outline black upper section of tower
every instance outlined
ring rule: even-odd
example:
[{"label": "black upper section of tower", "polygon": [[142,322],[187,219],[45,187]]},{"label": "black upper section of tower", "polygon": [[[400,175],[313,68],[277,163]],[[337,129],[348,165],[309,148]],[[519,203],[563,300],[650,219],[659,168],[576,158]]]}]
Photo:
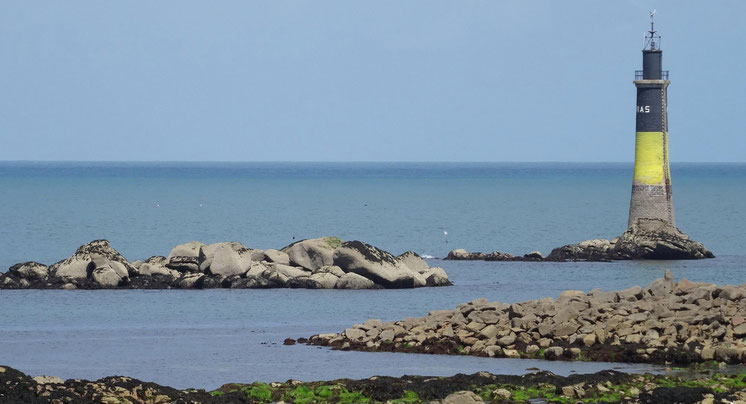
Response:
[{"label": "black upper section of tower", "polygon": [[661,37],[657,33],[654,27],[654,17],[655,11],[650,13],[650,30],[646,33],[643,54],[643,60],[642,79],[647,80],[659,80],[663,79],[662,62],[662,51],[660,48]]}]

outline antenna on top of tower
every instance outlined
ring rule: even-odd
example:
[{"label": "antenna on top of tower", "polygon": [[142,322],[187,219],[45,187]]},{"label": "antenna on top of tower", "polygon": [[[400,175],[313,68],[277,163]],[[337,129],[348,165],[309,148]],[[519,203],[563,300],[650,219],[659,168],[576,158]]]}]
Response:
[{"label": "antenna on top of tower", "polygon": [[644,50],[652,50],[650,51],[660,50],[660,46],[661,38],[657,33],[657,32],[654,28],[654,17],[656,13],[656,9],[650,12],[650,30],[646,33],[644,41]]}]

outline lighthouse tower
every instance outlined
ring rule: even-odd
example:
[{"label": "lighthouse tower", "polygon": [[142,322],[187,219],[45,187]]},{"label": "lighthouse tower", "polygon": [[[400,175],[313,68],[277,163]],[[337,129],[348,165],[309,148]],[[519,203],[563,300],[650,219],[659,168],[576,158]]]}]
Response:
[{"label": "lighthouse tower", "polygon": [[634,173],[629,216],[629,227],[640,218],[657,219],[663,220],[675,226],[668,148],[667,89],[669,84],[668,71],[662,70],[662,51],[660,47],[660,37],[654,29],[654,11],[650,16],[650,30],[646,34],[642,52],[643,60],[643,69],[636,71],[634,83],[637,89],[635,158]]}]

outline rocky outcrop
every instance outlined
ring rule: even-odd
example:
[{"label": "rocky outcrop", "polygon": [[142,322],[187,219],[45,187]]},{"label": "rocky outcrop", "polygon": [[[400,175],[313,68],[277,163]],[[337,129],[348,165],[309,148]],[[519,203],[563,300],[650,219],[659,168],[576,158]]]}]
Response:
[{"label": "rocky outcrop", "polygon": [[605,239],[589,240],[573,245],[564,246],[551,251],[548,260],[587,260],[591,261],[608,260],[648,259],[655,260],[680,260],[714,258],[713,253],[706,249],[703,244],[692,240],[677,228],[664,221],[656,219],[639,219],[620,236],[610,241]]},{"label": "rocky outcrop", "polygon": [[123,376],[108,377],[93,381],[72,379],[64,381],[57,377],[41,376],[33,378],[13,368],[0,365],[0,402],[7,403],[188,403],[192,404],[233,403],[266,403],[275,402],[298,403],[405,403],[421,402],[447,404],[489,402],[611,402],[638,403],[742,403],[746,398],[741,375],[716,375],[709,377],[685,377],[629,374],[608,370],[592,374],[575,374],[565,377],[555,375],[550,372],[536,372],[523,375],[499,375],[483,372],[442,377],[422,376],[404,376],[400,377],[376,376],[366,379],[341,379],[326,381],[303,382],[296,380],[267,383],[257,382],[249,384],[228,383],[213,391],[193,389],[180,390]]},{"label": "rocky outcrop", "polygon": [[746,363],[746,286],[720,286],[683,280],[676,284],[668,271],[665,277],[654,281],[647,288],[635,287],[614,292],[592,291],[565,291],[556,299],[548,298],[510,304],[479,299],[460,305],[456,309],[431,311],[427,316],[385,323],[378,320],[371,320],[353,326],[340,333],[316,335],[309,339],[311,344],[358,350],[458,354],[465,354],[488,357],[541,358],[553,360],[587,360],[666,363],[686,363],[716,360],[729,363]]},{"label": "rocky outcrop", "polygon": [[421,257],[410,251],[397,257],[375,247],[358,241],[345,243],[333,237],[299,241],[287,247],[283,251],[250,249],[237,242],[206,244],[195,241],[174,247],[168,257],[156,256],[131,264],[104,240],[96,240],[79,248],[73,256],[50,267],[34,262],[17,263],[5,274],[0,274],[0,289],[48,288],[68,289],[131,288],[151,289],[168,288],[282,288],[349,289],[406,288],[429,286],[443,286],[451,284],[446,273],[440,268],[431,268]]},{"label": "rocky outcrop", "polygon": [[522,261],[600,261],[648,259],[653,260],[680,260],[714,258],[713,253],[706,249],[703,244],[692,240],[677,228],[664,221],[657,219],[639,219],[620,236],[612,240],[600,239],[589,240],[556,248],[545,258],[538,251],[529,253],[522,256],[515,256],[497,251],[487,254],[479,252],[471,252],[461,249],[451,251],[445,259],[450,260]]}]

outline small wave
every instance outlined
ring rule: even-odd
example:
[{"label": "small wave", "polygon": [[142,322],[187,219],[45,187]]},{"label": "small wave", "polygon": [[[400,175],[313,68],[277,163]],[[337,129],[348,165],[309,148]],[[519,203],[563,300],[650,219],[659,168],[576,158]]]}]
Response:
[{"label": "small wave", "polygon": [[435,258],[434,256],[426,254],[421,255],[421,258],[426,259],[431,259]]}]

